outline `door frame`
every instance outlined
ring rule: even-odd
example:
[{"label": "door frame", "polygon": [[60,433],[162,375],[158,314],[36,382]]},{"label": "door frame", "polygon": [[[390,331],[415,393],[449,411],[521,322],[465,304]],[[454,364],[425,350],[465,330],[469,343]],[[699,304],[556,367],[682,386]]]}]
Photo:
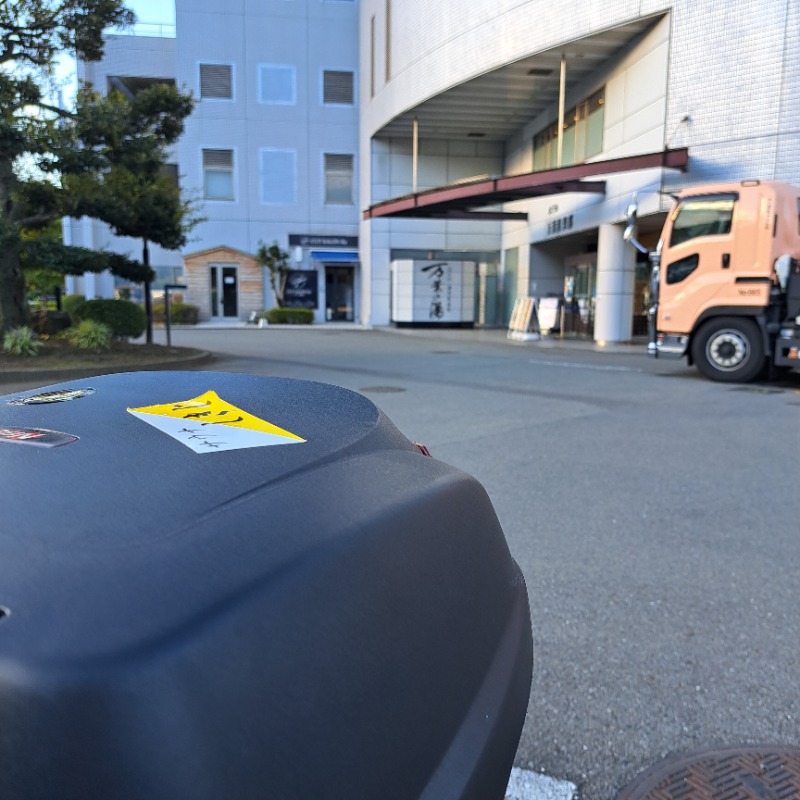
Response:
[{"label": "door frame", "polygon": [[[208,278],[210,313],[211,319],[233,319],[239,317],[240,296],[239,292],[240,264],[231,262],[212,262],[208,265]],[[236,310],[233,315],[225,315],[224,310],[224,270],[228,268],[232,268],[235,274]],[[214,286],[212,277],[216,269],[216,286]],[[215,292],[217,308],[215,310]]]}]

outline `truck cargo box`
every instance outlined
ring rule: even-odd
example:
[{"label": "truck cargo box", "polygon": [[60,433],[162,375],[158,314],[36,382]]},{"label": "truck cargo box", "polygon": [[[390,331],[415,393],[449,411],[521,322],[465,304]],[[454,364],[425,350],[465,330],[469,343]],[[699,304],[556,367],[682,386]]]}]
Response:
[{"label": "truck cargo box", "polygon": [[151,372],[95,377],[0,397],[0,794],[3,800],[194,800],[369,798],[502,798],[524,720],[531,678],[532,652],[527,592],[484,488],[474,479],[419,451],[369,400],[345,389],[311,382],[207,372]]}]

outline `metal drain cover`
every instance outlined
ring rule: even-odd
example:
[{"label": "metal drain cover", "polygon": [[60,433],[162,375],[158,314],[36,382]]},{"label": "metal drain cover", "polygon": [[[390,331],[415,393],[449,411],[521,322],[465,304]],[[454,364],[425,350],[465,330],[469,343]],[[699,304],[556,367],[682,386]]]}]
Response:
[{"label": "metal drain cover", "polygon": [[711,750],[670,757],[643,772],[617,795],[618,800],[800,800],[800,748],[767,745],[739,747],[721,750]]}]

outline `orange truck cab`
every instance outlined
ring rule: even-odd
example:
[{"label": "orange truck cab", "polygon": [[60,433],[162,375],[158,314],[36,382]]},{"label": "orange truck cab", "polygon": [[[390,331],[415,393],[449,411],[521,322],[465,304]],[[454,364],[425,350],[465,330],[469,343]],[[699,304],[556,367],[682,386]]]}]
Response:
[{"label": "orange truck cab", "polygon": [[[681,192],[676,198],[663,229],[656,251],[649,254],[652,263],[649,353],[654,356],[685,357],[706,376],[717,381],[746,382],[777,367],[800,367],[800,188],[777,182],[746,181],[694,187]],[[625,237],[642,251],[646,251],[635,239],[636,202],[631,205]]]}]

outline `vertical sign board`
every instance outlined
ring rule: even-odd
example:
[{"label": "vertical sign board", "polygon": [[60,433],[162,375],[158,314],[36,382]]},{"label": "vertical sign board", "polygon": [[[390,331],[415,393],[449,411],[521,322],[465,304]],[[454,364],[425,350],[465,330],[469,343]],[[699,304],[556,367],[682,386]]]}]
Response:
[{"label": "vertical sign board", "polygon": [[475,262],[400,259],[391,262],[392,299],[392,322],[424,325],[473,323],[474,319]]},{"label": "vertical sign board", "polygon": [[463,321],[462,304],[463,262],[433,261],[415,261],[413,281],[414,289],[414,321],[430,323],[450,323]]},{"label": "vertical sign board", "polygon": [[301,308],[316,309],[318,305],[318,274],[316,270],[288,270],[284,292],[284,306],[288,308]]}]

